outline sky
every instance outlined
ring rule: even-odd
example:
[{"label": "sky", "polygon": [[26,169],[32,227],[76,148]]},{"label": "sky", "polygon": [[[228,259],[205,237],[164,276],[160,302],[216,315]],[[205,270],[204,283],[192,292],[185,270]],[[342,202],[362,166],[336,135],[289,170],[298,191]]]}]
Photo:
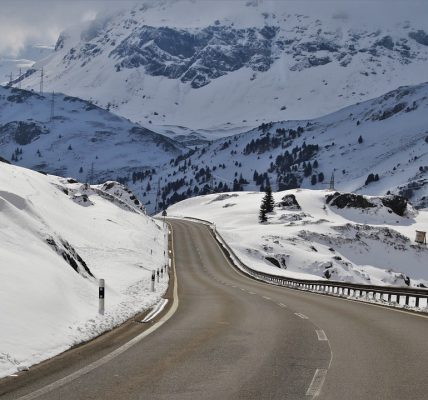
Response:
[{"label": "sky", "polygon": [[[98,12],[109,11],[129,7],[143,0],[0,0],[0,57],[17,57],[26,44],[33,44],[54,45],[60,32],[71,26],[94,18]],[[278,0],[292,4],[301,10],[312,13],[317,12],[321,13],[326,12],[331,13],[335,11],[350,14],[356,20],[372,19],[378,22],[408,19],[423,25],[427,25],[428,5],[428,0],[316,0]],[[218,2],[223,8],[232,0]]]},{"label": "sky", "polygon": [[137,1],[125,0],[5,0],[0,0],[0,56],[17,57],[26,44],[54,45],[60,32],[71,26],[94,18],[98,12],[107,11],[112,11],[135,4]]}]

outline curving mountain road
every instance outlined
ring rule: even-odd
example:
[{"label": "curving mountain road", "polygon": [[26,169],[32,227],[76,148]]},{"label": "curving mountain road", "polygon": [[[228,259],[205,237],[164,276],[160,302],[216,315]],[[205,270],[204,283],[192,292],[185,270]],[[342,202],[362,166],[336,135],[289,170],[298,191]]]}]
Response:
[{"label": "curving mountain road", "polygon": [[[79,370],[97,357],[93,354],[87,359],[64,355],[67,365],[57,374],[37,374],[37,367],[28,373],[39,377],[0,385],[0,398],[28,400],[37,398],[49,400],[88,399],[193,399],[305,399],[316,398],[329,400],[378,399],[428,399],[428,364],[428,317],[377,306],[277,287],[257,282],[242,275],[231,267],[206,226],[186,221],[172,220],[179,303],[177,311],[155,332],[98,367],[81,374],[62,385],[53,385],[38,396],[36,390]],[[129,339],[125,333],[123,338],[102,346],[98,354],[103,356]]]}]

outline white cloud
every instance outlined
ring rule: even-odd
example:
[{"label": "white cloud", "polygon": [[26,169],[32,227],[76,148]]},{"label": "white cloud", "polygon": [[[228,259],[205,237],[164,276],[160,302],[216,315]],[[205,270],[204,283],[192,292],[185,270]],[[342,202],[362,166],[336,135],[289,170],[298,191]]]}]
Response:
[{"label": "white cloud", "polygon": [[23,48],[28,44],[40,43],[53,45],[58,37],[59,33],[68,27],[80,22],[90,20],[96,17],[98,12],[110,11],[130,6],[136,1],[126,0],[6,0],[2,0],[0,6],[0,55],[16,57]]}]

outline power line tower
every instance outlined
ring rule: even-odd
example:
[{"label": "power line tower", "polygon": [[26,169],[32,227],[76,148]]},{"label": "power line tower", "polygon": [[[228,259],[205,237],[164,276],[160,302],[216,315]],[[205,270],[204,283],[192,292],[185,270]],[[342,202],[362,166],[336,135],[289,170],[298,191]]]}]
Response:
[{"label": "power line tower", "polygon": [[335,189],[334,173],[334,170],[333,170],[330,181],[329,190],[334,191]]},{"label": "power line tower", "polygon": [[40,94],[43,94],[43,89],[44,71],[42,66],[40,77]]},{"label": "power line tower", "polygon": [[90,170],[88,172],[86,180],[88,184],[94,184],[94,164],[92,161]]},{"label": "power line tower", "polygon": [[55,102],[54,98],[55,94],[54,96],[54,91],[52,91],[51,106],[50,117],[50,121],[52,124],[54,117],[54,102]]}]

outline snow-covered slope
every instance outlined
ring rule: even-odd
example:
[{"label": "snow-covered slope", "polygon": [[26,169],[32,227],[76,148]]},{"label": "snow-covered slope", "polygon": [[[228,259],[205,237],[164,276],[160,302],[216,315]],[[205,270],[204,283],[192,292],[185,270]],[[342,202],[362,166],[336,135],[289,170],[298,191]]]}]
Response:
[{"label": "snow-covered slope", "polygon": [[426,22],[410,21],[403,14],[402,21],[392,18],[389,23],[383,18],[370,18],[370,4],[365,4],[367,19],[345,14],[337,4],[312,7],[310,2],[264,1],[181,1],[142,1],[133,9],[110,15],[101,15],[93,21],[63,32],[59,37],[54,54],[36,64],[37,71],[22,81],[23,87],[38,89],[40,70],[43,66],[45,88],[88,99],[146,126],[168,125],[173,137],[175,126],[187,127],[206,136],[227,135],[230,128],[242,130],[275,120],[315,118],[345,106],[380,95],[401,85],[417,84],[428,80],[428,35]]},{"label": "snow-covered slope", "polygon": [[150,170],[182,153],[184,147],[172,140],[115,115],[88,102],[61,94],[53,94],[40,95],[34,92],[10,88],[0,87],[0,156],[26,167],[62,176],[72,176],[82,181],[93,183],[127,176],[136,170],[141,171]]},{"label": "snow-covered slope", "polygon": [[[428,207],[428,84],[398,88],[378,98],[352,106],[318,119],[264,124],[249,132],[216,141],[205,147],[174,160],[160,170],[159,174],[152,177],[160,182],[161,193],[158,203],[158,209],[194,195],[233,190],[259,190],[270,184],[275,191],[300,187],[313,188],[328,188],[334,171],[334,186],[340,190],[376,195],[385,194],[389,192],[406,196],[419,208]],[[137,182],[136,190],[144,202],[153,204],[156,193],[149,192],[152,186],[149,176]]]},{"label": "snow-covered slope", "polygon": [[[167,279],[163,280],[155,294],[150,292],[151,270],[165,265],[165,233],[162,225],[148,217],[141,205],[135,202],[135,197],[119,184],[113,182],[91,187],[72,180],[39,173],[0,162],[0,337],[0,377],[14,372],[20,367],[27,367],[59,353],[82,341],[87,340],[109,329],[158,301],[167,286]],[[98,281],[101,277],[106,281],[106,312],[104,316],[98,315]]]},{"label": "snow-covered slope", "polygon": [[255,192],[237,192],[226,194],[201,196],[175,204],[168,209],[168,216],[200,218],[214,222],[218,231],[245,264],[260,271],[303,279],[326,279],[376,285],[409,286],[428,287],[428,270],[426,266],[428,247],[414,243],[415,230],[426,231],[428,224],[428,212],[415,210],[398,199],[360,196],[336,193],[323,190],[312,190],[299,189],[274,193],[276,204],[273,213],[268,214],[268,222],[261,224],[258,220],[261,200],[264,194]]}]

